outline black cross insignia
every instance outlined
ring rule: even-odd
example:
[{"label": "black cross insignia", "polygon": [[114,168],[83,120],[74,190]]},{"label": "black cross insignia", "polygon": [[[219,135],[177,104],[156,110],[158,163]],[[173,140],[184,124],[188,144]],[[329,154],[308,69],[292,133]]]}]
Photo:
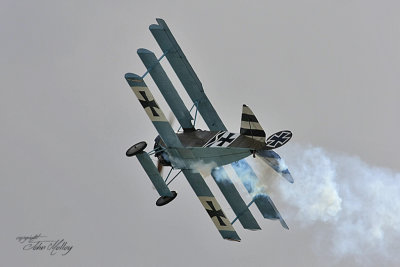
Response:
[{"label": "black cross insignia", "polygon": [[235,140],[233,139],[235,138],[230,138],[235,135],[233,133],[229,133],[227,137],[223,137],[217,141],[219,142],[217,146],[221,146],[226,142],[230,143]]},{"label": "black cross insignia", "polygon": [[226,132],[223,132],[219,133],[214,137],[210,140],[208,142],[205,146],[206,147],[210,147],[215,143],[219,140],[218,139]]},{"label": "black cross insignia", "polygon": [[268,141],[268,146],[275,148],[278,144],[284,144],[288,139],[288,133],[286,132],[281,132],[280,135],[276,135],[276,134],[270,137]]},{"label": "black cross insignia", "polygon": [[211,218],[215,216],[216,216],[218,220],[220,225],[222,226],[226,226],[226,225],[221,218],[226,218],[224,214],[220,208],[220,210],[216,210],[214,206],[212,201],[206,201],[206,202],[211,208],[211,210],[207,209],[206,210]]},{"label": "black cross insignia", "polygon": [[150,107],[150,108],[152,112],[153,116],[158,117],[159,117],[159,114],[156,112],[155,108],[159,108],[155,101],[156,100],[153,100],[149,101],[149,100],[145,92],[146,91],[139,91],[139,92],[142,96],[144,99],[145,100],[141,100],[139,99],[140,102],[143,107],[143,108]]}]

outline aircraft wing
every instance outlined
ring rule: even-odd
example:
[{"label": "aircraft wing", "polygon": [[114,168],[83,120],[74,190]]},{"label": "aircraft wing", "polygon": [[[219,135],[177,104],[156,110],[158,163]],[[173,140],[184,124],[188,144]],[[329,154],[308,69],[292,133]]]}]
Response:
[{"label": "aircraft wing", "polygon": [[183,169],[182,171],[186,177],[189,183],[197,196],[219,232],[223,238],[228,240],[239,241],[241,240],[236,232],[225,214],[222,210],[219,204],[201,175],[198,173],[192,172],[192,170],[187,169]]},{"label": "aircraft wing", "polygon": [[125,78],[141,104],[159,134],[164,142],[168,147],[182,148],[183,146],[169,123],[161,109],[156,102],[152,94],[142,78],[136,74],[128,73],[125,76]]},{"label": "aircraft wing", "polygon": [[168,77],[160,63],[157,59],[153,52],[142,48],[137,50],[137,52],[160,91],[180,124],[184,131],[193,131],[194,127],[192,123],[193,118],[180,97],[172,83]]},{"label": "aircraft wing", "polygon": [[211,174],[224,196],[233,210],[236,216],[239,220],[243,227],[243,228],[251,230],[259,230],[261,229],[256,220],[250,211],[248,207],[240,195],[233,183],[230,179],[227,173],[223,167],[217,167],[212,170]]},{"label": "aircraft wing", "polygon": [[152,24],[149,28],[154,37],[180,80],[191,99],[197,106],[198,110],[211,131],[226,131],[227,129],[220,118],[204,92],[202,84],[188,61],[182,50],[175,39],[164,20],[160,19],[157,19],[158,24]]},{"label": "aircraft wing", "polygon": [[281,224],[284,228],[289,229],[286,223],[275,206],[271,199],[267,194],[263,193],[258,193],[257,195],[254,191],[253,185],[258,183],[258,178],[253,170],[250,166],[245,159],[238,161],[231,164],[231,165],[244,185],[250,195],[256,194],[254,198],[253,199],[257,207],[260,211],[264,218],[269,219],[276,220],[274,219],[279,219]]}]

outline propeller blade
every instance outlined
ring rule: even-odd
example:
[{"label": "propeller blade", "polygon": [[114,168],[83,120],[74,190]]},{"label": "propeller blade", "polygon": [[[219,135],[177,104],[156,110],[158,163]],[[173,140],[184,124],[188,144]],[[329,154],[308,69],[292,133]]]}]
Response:
[{"label": "propeller blade", "polygon": [[163,167],[163,166],[160,161],[161,160],[157,160],[157,168],[160,174],[161,174]]}]

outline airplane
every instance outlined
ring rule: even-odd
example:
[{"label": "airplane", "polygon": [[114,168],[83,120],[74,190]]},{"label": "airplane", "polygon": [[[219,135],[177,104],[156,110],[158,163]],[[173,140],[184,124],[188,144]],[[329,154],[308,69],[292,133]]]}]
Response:
[{"label": "airplane", "polygon": [[[149,26],[150,31],[164,54],[158,59],[154,53],[146,49],[140,48],[137,52],[147,70],[142,76],[131,73],[125,74],[125,78],[151,121],[159,134],[155,139],[154,149],[148,153],[144,151],[147,145],[144,141],[135,144],[125,152],[128,157],[136,156],[160,196],[156,202],[156,206],[162,206],[171,202],[177,195],[176,191],[171,191],[168,186],[179,174],[183,173],[195,193],[209,216],[224,239],[235,241],[241,240],[232,225],[238,220],[246,230],[261,230],[249,208],[254,202],[265,219],[278,220],[285,229],[289,228],[269,196],[264,192],[258,192],[254,184],[259,180],[255,172],[245,158],[252,156],[261,158],[267,165],[291,183],[295,182],[289,171],[277,153],[272,150],[287,143],[292,137],[291,131],[286,130],[280,131],[266,138],[266,134],[253,112],[246,104],[242,106],[241,127],[239,133],[229,132],[204,92],[202,84],[187,59],[167,25],[163,19],[156,19],[157,23]],[[150,74],[182,128],[175,132],[143,79]],[[192,108],[188,110],[160,63],[165,56],[193,102]],[[231,222],[225,214],[204,179],[205,172],[211,175],[237,217]],[[245,203],[223,166],[230,164],[252,198],[249,204]],[[195,129],[197,113],[201,115],[209,130]],[[165,180],[161,177],[161,170],[164,165],[171,168]],[[180,170],[167,184],[168,178],[173,170]],[[157,166],[152,162],[151,155],[155,156],[158,160]],[[194,119],[191,114],[194,107]]]}]

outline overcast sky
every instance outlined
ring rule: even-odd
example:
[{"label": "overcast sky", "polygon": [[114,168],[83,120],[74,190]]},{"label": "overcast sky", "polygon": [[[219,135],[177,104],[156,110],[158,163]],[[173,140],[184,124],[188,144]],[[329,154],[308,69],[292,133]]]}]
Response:
[{"label": "overcast sky", "polygon": [[[283,129],[291,129],[294,137],[287,147],[277,151],[284,158],[295,179],[291,187],[296,189],[307,178],[295,167],[304,165],[299,151],[321,147],[320,159],[326,154],[340,166],[344,162],[362,162],[371,180],[379,179],[368,170],[382,170],[388,178],[374,200],[387,206],[383,198],[392,181],[398,189],[400,130],[399,117],[400,22],[398,1],[363,1],[359,0],[309,1],[9,1],[0,3],[0,74],[2,85],[0,92],[0,210],[2,220],[0,234],[0,262],[5,266],[251,266],[358,266],[382,264],[398,267],[399,261],[389,253],[367,246],[373,253],[334,253],[335,243],[328,231],[335,231],[341,220],[316,220],[305,225],[293,214],[301,210],[292,203],[302,203],[304,195],[288,198],[278,192],[270,192],[291,230],[284,230],[278,222],[264,220],[256,209],[251,209],[263,231],[247,232],[238,224],[234,225],[243,242],[239,243],[222,240],[184,177],[179,178],[170,187],[178,192],[176,200],[162,208],[155,206],[157,194],[136,158],[125,158],[125,150],[133,144],[143,140],[152,146],[156,132],[123,77],[126,72],[142,74],[146,71],[135,51],[143,46],[161,56],[160,50],[147,27],[158,17],[164,18],[200,79],[211,102],[230,131],[239,132],[242,103],[249,105],[266,131],[270,134]],[[15,237],[40,233],[52,239],[64,239],[74,247],[69,254],[51,256],[45,252],[23,250]],[[399,237],[399,228],[384,226],[383,248],[400,246],[398,239],[387,241],[389,236]],[[188,107],[192,104],[165,60],[163,64]],[[149,76],[146,81],[162,108],[168,113],[168,107]],[[206,179],[232,221],[232,212],[213,183]],[[338,189],[345,180],[365,182],[356,172],[336,180]],[[397,199],[393,199],[393,211],[400,211]],[[342,208],[347,204],[345,195],[340,195]],[[376,208],[371,216],[379,217],[381,208]],[[393,215],[392,222],[399,222],[399,215]],[[361,207],[371,205],[360,200]]]}]

